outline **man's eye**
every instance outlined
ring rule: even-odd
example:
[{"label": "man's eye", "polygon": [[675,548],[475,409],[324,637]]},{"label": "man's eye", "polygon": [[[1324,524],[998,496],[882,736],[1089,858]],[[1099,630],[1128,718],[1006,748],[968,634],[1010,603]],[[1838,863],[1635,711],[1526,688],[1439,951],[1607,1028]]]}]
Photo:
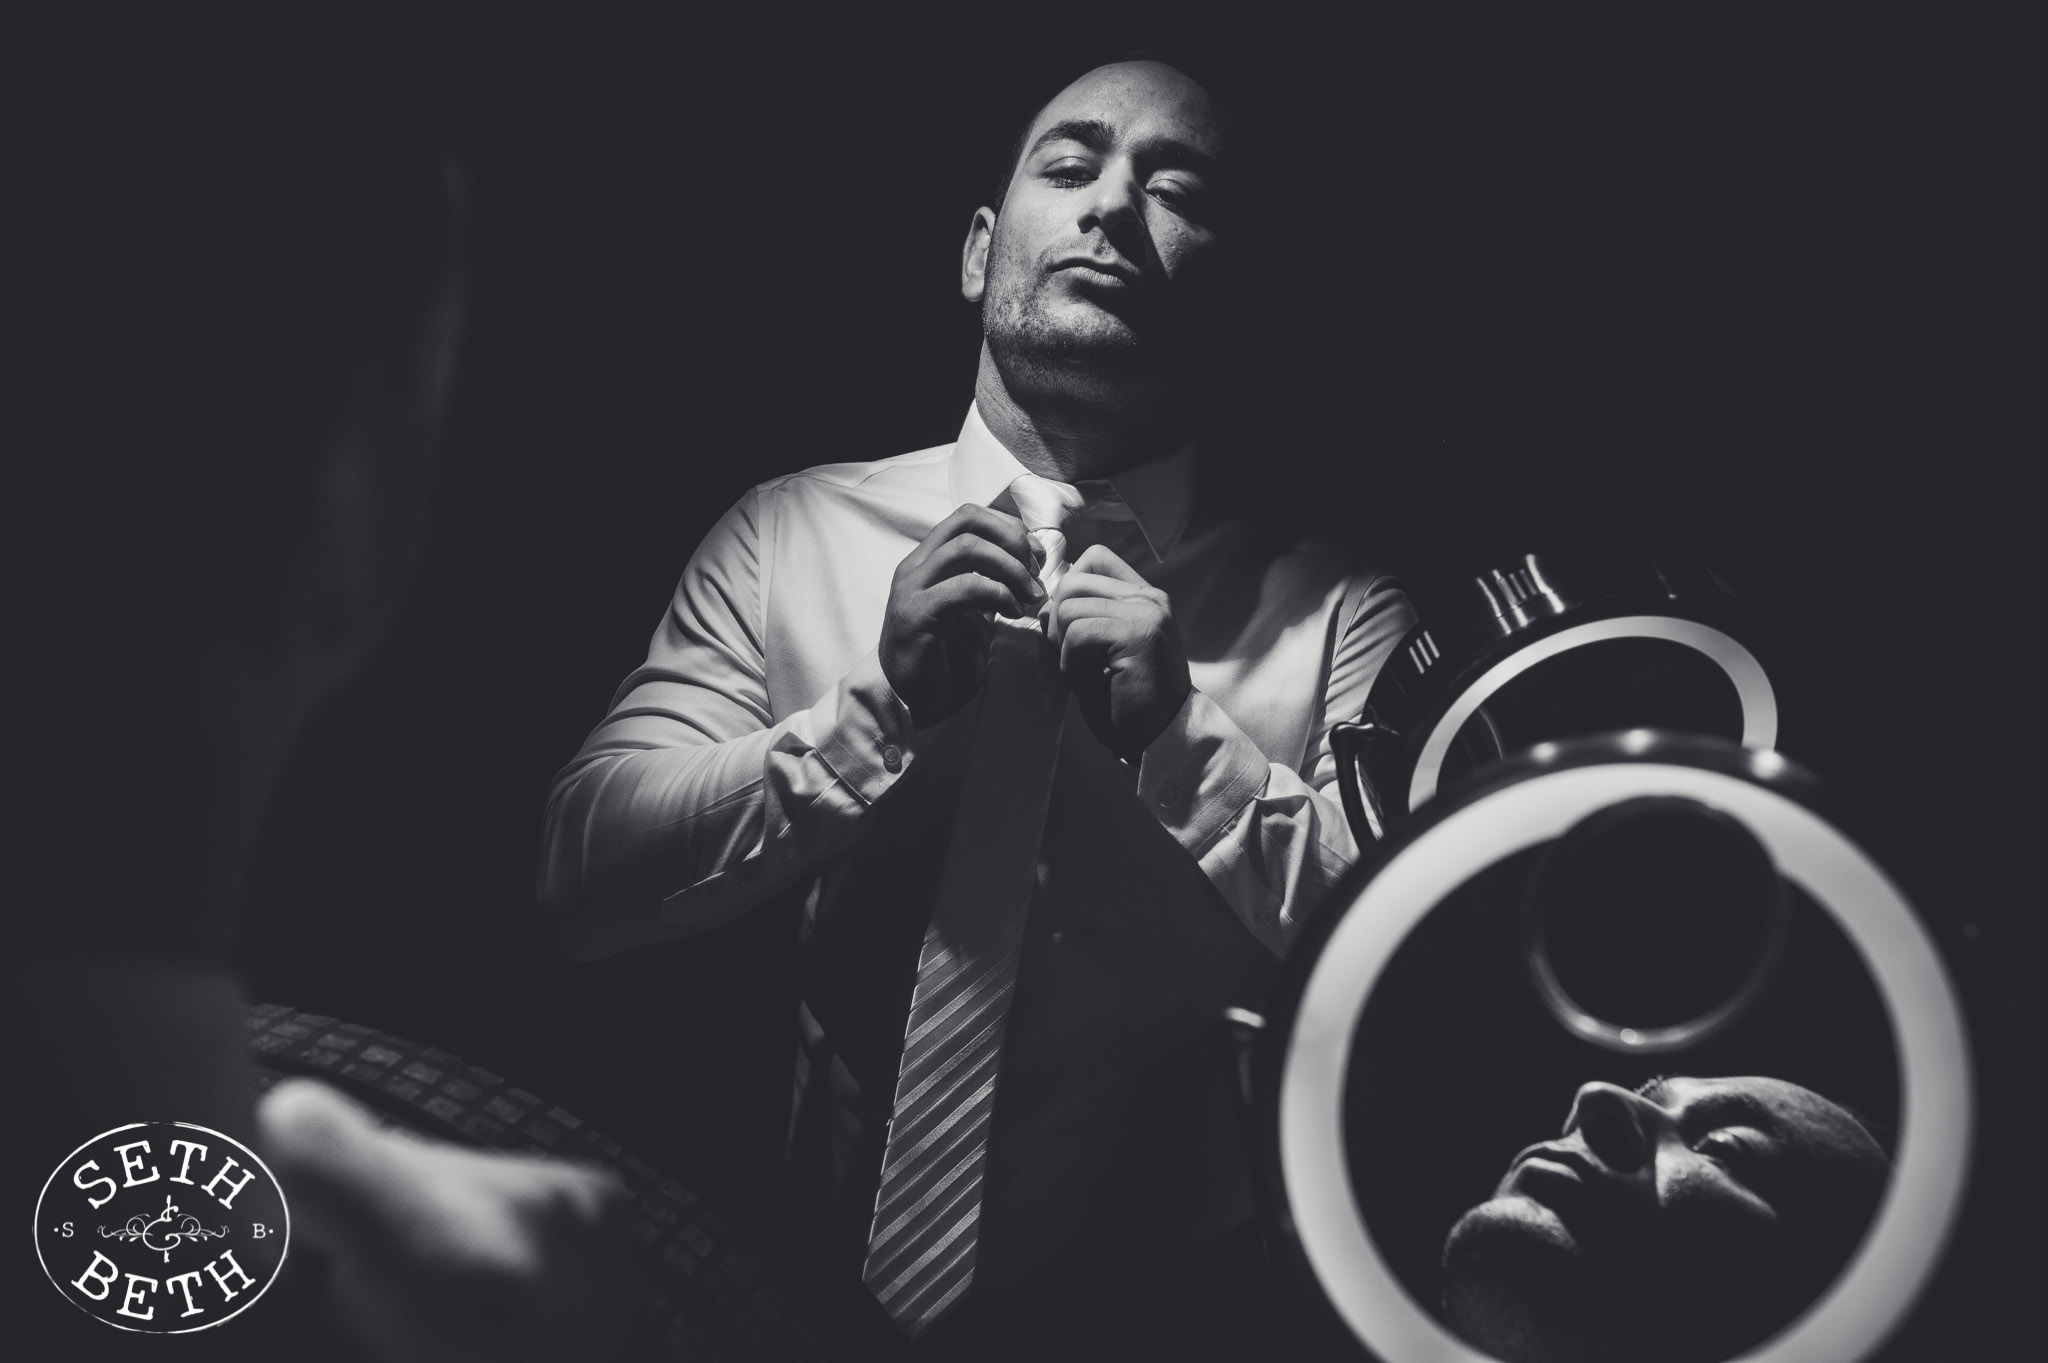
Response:
[{"label": "man's eye", "polygon": [[1709,1133],[1695,1142],[1692,1148],[1698,1153],[1705,1155],[1730,1168],[1738,1171],[1752,1162],[1758,1153],[1735,1129],[1722,1128]]},{"label": "man's eye", "polygon": [[1177,180],[1154,180],[1147,188],[1153,197],[1176,212],[1185,215],[1199,213],[1204,206],[1205,196],[1201,187]]},{"label": "man's eye", "polygon": [[1065,161],[1049,166],[1043,173],[1046,178],[1055,184],[1074,185],[1086,183],[1094,178],[1094,169],[1086,163],[1073,161]]}]

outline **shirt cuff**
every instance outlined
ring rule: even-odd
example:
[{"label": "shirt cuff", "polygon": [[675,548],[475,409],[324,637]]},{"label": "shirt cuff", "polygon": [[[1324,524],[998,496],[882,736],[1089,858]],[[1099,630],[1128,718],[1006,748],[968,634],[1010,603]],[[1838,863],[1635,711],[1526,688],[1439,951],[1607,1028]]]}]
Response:
[{"label": "shirt cuff", "polygon": [[1139,764],[1137,797],[1192,855],[1200,859],[1265,785],[1270,771],[1267,757],[1210,698],[1192,687],[1187,700],[1162,732],[1144,750]]},{"label": "shirt cuff", "polygon": [[913,727],[908,708],[893,690],[881,668],[877,652],[870,649],[810,711],[817,753],[843,783],[866,804],[873,804],[914,764]]}]

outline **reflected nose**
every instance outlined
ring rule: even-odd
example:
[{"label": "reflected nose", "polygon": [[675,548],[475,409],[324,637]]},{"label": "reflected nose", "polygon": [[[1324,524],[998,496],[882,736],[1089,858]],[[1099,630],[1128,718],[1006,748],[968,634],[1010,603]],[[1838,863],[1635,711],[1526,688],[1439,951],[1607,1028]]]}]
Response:
[{"label": "reflected nose", "polygon": [[1595,1156],[1617,1172],[1634,1172],[1646,1162],[1654,1146],[1650,1129],[1655,1115],[1647,1099],[1609,1083],[1593,1082],[1580,1087],[1565,1127],[1567,1136],[1576,1131]]}]

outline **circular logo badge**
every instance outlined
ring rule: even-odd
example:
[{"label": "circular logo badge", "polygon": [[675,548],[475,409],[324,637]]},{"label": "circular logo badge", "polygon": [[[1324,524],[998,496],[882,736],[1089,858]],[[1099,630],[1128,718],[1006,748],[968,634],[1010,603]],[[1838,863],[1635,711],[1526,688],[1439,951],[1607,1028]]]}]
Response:
[{"label": "circular logo badge", "polygon": [[243,1144],[208,1128],[178,1122],[146,1122],[116,1128],[88,1141],[64,1160],[46,1181],[36,1208],[37,1251],[46,1274],[62,1294],[92,1317],[119,1328],[148,1333],[185,1333],[220,1325],[251,1306],[275,1279],[284,1261],[290,1221],[281,1189],[264,1163]]}]

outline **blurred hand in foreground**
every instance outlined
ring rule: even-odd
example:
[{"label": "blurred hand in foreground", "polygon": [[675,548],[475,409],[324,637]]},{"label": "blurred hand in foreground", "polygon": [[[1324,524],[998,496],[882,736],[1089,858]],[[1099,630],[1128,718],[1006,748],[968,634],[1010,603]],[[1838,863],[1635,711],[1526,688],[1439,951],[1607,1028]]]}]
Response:
[{"label": "blurred hand in foreground", "polygon": [[262,1099],[258,1114],[264,1154],[285,1189],[297,1237],[328,1264],[328,1296],[369,1357],[384,1363],[443,1363],[447,1360],[589,1360],[593,1363],[654,1359],[653,1318],[626,1228],[627,1196],[610,1174],[566,1161],[476,1150],[382,1127],[369,1110],[324,1083],[288,1078]]}]

